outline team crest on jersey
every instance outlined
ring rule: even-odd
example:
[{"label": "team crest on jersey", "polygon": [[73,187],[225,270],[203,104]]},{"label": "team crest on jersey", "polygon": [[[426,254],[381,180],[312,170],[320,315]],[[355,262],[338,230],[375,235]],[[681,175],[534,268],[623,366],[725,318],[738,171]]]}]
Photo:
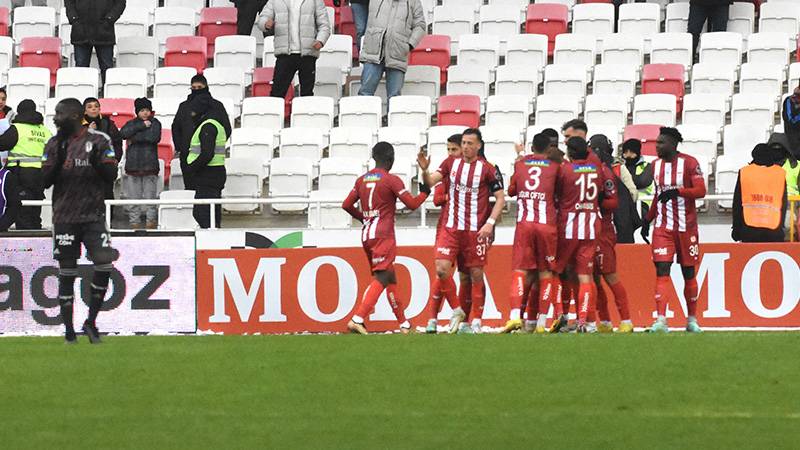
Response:
[{"label": "team crest on jersey", "polygon": [[93,148],[93,144],[90,142],[86,142],[85,147],[85,152],[87,153],[91,153]]},{"label": "team crest on jersey", "polygon": [[597,172],[597,167],[593,164],[573,164],[573,169],[575,173],[590,173]]},{"label": "team crest on jersey", "polygon": [[690,238],[690,242],[693,243],[695,243],[697,239],[695,236],[691,236]]},{"label": "team crest on jersey", "polygon": [[534,166],[547,167],[550,165],[550,161],[546,159],[528,159],[523,162],[527,166]]},{"label": "team crest on jersey", "polygon": [[381,180],[382,178],[382,174],[378,173],[370,173],[366,175],[365,174],[363,181],[366,182],[376,182]]},{"label": "team crest on jersey", "polygon": [[614,189],[614,181],[610,179],[605,181],[605,189],[609,191]]}]

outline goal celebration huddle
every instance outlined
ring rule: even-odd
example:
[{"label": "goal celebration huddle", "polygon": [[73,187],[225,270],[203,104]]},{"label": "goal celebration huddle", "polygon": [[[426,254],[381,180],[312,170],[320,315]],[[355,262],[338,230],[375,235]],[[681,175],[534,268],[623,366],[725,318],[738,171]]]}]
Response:
[{"label": "goal celebration huddle", "polygon": [[[421,206],[432,192],[434,205],[442,207],[433,248],[436,276],[431,286],[426,333],[437,333],[437,317],[445,301],[453,311],[446,332],[464,334],[481,333],[485,297],[484,268],[489,262],[496,223],[501,220],[508,196],[516,199],[516,226],[512,250],[509,316],[502,333],[614,332],[604,283],[608,286],[621,320],[616,330],[620,334],[633,332],[627,292],[617,274],[615,211],[628,192],[622,185],[618,165],[614,163],[612,144],[603,135],[595,135],[587,142],[588,127],[578,119],[565,123],[561,129],[567,153],[559,149],[559,132],[547,128],[532,138],[530,148],[516,147],[518,153],[508,187],[504,186],[500,170],[485,157],[480,129],[468,128],[447,140],[448,157],[435,169],[423,149],[416,158],[420,171],[419,196],[411,195],[400,178],[390,173],[395,158],[392,145],[381,141],[372,150],[376,167],[357,179],[342,208],[363,224],[362,243],[374,278],[365,291],[347,327],[353,333],[368,334],[365,322],[384,290],[403,333],[411,333],[411,325],[403,313],[406,302],[398,297],[394,262],[396,254],[395,219],[397,200],[412,210]],[[688,315],[686,332],[702,332],[696,317],[698,290],[695,273],[699,260],[699,238],[695,201],[707,195],[702,170],[696,159],[676,150],[683,138],[676,128],[662,127],[656,143],[657,158],[648,167],[652,181],[653,200],[642,220],[652,232],[651,252],[657,278],[654,292],[635,295],[652,295],[657,317],[647,332],[668,332],[665,295],[671,284],[670,273],[673,262],[680,264]],[[577,320],[570,324],[567,318],[573,303]],[[453,276],[457,271],[459,278],[458,290]],[[548,327],[547,318],[552,310],[552,320]]]}]

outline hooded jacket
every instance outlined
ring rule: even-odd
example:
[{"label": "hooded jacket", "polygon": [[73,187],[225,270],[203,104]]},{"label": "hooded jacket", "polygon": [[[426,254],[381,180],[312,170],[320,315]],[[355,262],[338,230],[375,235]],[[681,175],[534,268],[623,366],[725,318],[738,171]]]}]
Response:
[{"label": "hooded jacket", "polygon": [[360,62],[364,63],[379,64],[383,63],[386,68],[406,71],[410,51],[417,46],[427,32],[427,28],[424,11],[420,0],[372,0],[369,5],[367,24],[360,53]]},{"label": "hooded jacket", "polygon": [[136,176],[157,175],[159,172],[158,144],[161,138],[161,123],[154,117],[150,118],[151,126],[147,127],[142,119],[137,117],[127,122],[120,131],[121,137],[129,142],[126,148],[125,169],[126,174]]}]

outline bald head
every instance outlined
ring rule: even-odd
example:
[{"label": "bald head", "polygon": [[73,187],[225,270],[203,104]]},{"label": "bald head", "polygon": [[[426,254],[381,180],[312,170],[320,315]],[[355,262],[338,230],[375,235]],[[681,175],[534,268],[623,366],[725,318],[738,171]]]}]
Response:
[{"label": "bald head", "polygon": [[67,98],[60,101],[56,106],[55,111],[54,122],[59,131],[59,134],[68,136],[73,134],[79,130],[84,111],[83,105],[77,98]]}]

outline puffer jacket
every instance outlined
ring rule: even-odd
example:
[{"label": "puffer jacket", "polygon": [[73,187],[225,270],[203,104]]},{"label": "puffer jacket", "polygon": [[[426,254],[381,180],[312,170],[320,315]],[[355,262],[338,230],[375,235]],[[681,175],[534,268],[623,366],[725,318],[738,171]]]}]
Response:
[{"label": "puffer jacket", "polygon": [[71,44],[76,45],[112,45],[116,44],[115,33],[115,24],[126,8],[126,0],[65,0],[65,6],[68,20],[71,25]]},{"label": "puffer jacket", "polygon": [[[325,44],[331,34],[332,27],[329,21],[323,0],[301,0],[300,13],[300,33],[301,55],[319,57],[320,51],[311,47],[316,40]],[[267,3],[257,22],[260,30],[265,31],[265,25],[269,19],[274,22],[274,55],[288,55],[290,51],[289,28],[289,17],[292,0],[272,0]]]},{"label": "puffer jacket", "polygon": [[360,53],[360,62],[365,63],[379,64],[384,63],[385,67],[405,71],[408,64],[408,56],[411,50],[419,44],[427,30],[423,8],[419,0],[371,0],[369,7],[367,25]]},{"label": "puffer jacket", "polygon": [[138,117],[127,122],[120,131],[121,137],[127,140],[128,144],[125,153],[126,153],[125,170],[126,174],[142,176],[147,175],[155,175],[159,173],[158,145],[161,138],[161,125],[157,118],[150,118],[151,126],[146,128],[143,120]]}]

